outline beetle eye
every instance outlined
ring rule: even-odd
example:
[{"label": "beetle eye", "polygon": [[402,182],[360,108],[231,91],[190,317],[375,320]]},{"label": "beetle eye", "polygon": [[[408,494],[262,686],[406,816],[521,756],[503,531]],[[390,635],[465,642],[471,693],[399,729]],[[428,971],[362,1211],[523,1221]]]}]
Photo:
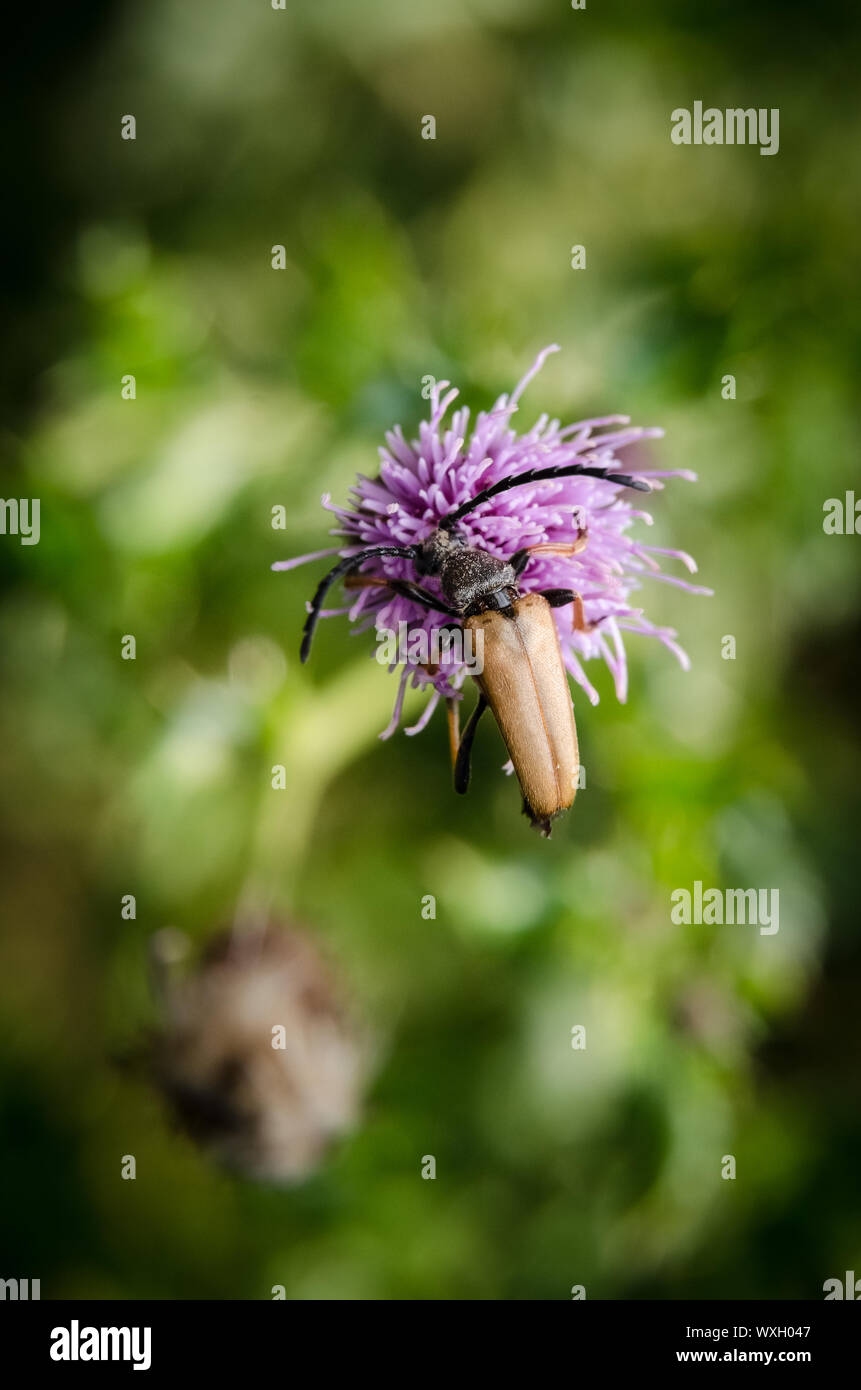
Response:
[{"label": "beetle eye", "polygon": [[438,560],[433,540],[428,540],[418,550],[414,561],[417,574],[421,576],[429,575],[438,572]]}]

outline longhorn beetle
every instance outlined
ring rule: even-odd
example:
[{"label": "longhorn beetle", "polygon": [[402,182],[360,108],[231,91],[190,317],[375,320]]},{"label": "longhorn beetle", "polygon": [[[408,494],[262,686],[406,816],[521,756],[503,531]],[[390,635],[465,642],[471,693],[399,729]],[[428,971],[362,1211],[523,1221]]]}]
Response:
[{"label": "longhorn beetle", "polygon": [[359,575],[353,582],[379,584],[429,610],[443,614],[470,630],[483,630],[484,662],[482,674],[474,677],[479,688],[478,701],[460,738],[455,700],[448,703],[455,790],[463,795],[469,784],[471,751],[478,722],[489,706],[505,742],[522,791],[524,813],[542,834],[549,837],[552,818],[572,805],[576,791],[579,760],[572,700],[551,609],[573,604],[575,629],[586,630],[581,596],[568,588],[521,593],[517,581],[534,553],[575,554],[587,544],[584,533],[569,545],[544,544],[517,550],[507,562],[468,542],[457,528],[462,520],[488,500],[513,488],[576,475],[591,477],[642,491],[652,491],[647,481],[597,465],[566,464],[532,470],[499,480],[444,516],[426,539],[412,546],[376,545],[343,559],[321,580],[309,606],[300,652],[301,661],[306,662],[325,596],[332,585],[375,557],[411,558],[418,577],[438,576],[442,596],[437,596],[411,580]]}]

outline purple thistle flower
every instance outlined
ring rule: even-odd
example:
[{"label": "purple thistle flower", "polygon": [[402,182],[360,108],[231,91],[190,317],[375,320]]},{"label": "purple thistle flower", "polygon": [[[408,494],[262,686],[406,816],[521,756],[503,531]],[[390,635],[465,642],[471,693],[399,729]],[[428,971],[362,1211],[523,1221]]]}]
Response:
[{"label": "purple thistle flower", "polygon": [[[399,426],[387,433],[377,478],[359,476],[349,508],[336,507],[325,494],[321,502],[338,520],[331,534],[344,542],[340,546],[274,564],[273,570],[286,570],[325,556],[349,556],[376,545],[410,546],[425,539],[448,513],[494,482],[535,469],[577,463],[615,468],[618,452],[664,434],[661,429],[630,426],[627,416],[606,416],[565,426],[543,414],[528,432],[519,436],[510,424],[522,394],[557,345],[545,348],[510,396],[501,395],[490,412],[480,412],[469,434],[469,408],[456,409],[446,427],[445,416],[459,393],[443,380],[432,388],[430,418],[420,424],[418,439],[408,443]],[[653,625],[631,601],[645,578],[654,578],[703,595],[712,591],[662,573],[659,557],[677,559],[693,574],[697,565],[686,552],[650,546],[630,533],[637,520],[652,525],[650,514],[633,506],[627,489],[604,479],[576,476],[522,485],[487,502],[457,525],[465,540],[505,561],[522,547],[568,545],[585,535],[587,543],[577,555],[533,554],[519,582],[523,591],[569,588],[581,594],[588,631],[573,631],[570,606],[554,612],[565,667],[595,705],[600,699],[584,668],[584,662],[602,658],[612,675],[618,700],[626,700],[627,666],[623,635],[627,631],[657,638],[688,670],[689,662],[672,629]],[[380,586],[358,587],[354,601],[345,608],[324,610],[321,616],[348,614],[357,631],[398,632],[401,622],[430,636],[450,620]],[[423,714],[407,734],[419,733],[427,724],[440,698],[457,698],[467,669],[457,652],[443,653],[436,670],[407,661],[403,666],[392,721],[380,736],[387,739],[398,727],[408,682],[432,692]],[[364,574],[414,580],[413,561],[398,557],[375,557]],[[696,480],[691,471],[632,468],[630,462],[623,466],[658,489],[667,476]],[[439,581],[430,576],[422,584],[439,594]]]}]

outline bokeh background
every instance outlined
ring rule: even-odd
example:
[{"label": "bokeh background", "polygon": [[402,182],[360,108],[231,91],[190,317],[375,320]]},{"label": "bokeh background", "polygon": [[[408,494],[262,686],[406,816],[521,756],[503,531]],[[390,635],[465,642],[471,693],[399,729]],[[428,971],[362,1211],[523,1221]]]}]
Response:
[{"label": "bokeh background", "polygon": [[[5,57],[3,495],[41,498],[41,544],[2,537],[2,722],[3,1276],[41,1277],[43,1297],[266,1298],[277,1283],[294,1299],[566,1298],[581,1283],[590,1298],[821,1298],[824,1279],[861,1267],[857,726],[859,539],[822,533],[822,505],[857,479],[860,122],[851,53],[860,18],[838,3],[596,5],[578,13],[560,0],[435,0],[432,5],[324,0],[274,11],[268,0],[155,0],[147,5],[86,3],[18,21]],[[548,844],[529,831],[491,726],[479,736],[471,796],[453,797],[442,712],[421,736],[381,743],[396,685],[339,620],[324,624],[309,668],[297,664],[298,630],[320,567],[273,576],[270,562],[327,544],[321,492],[343,499],[356,471],[373,472],[383,429],[422,418],[421,377],[450,377],[472,407],[486,407],[553,340],[563,345],[528,393],[519,421],[620,412],[668,431],[654,455],[700,474],[656,498],[653,541],[690,549],[713,600],[654,584],[643,595],[651,619],[676,626],[694,664],[686,675],[656,643],[630,641],[631,697],[619,708],[606,673],[591,667],[602,703],[576,702],[587,788]],[[362,1127],[299,1189],[262,1188],[222,1174],[171,1129],[158,1098],[127,1059],[156,1016],[146,979],[147,941],[166,924],[203,943],[250,889],[311,931],[337,960],[376,1038],[377,1068]],[[694,103],[780,108],[780,153],[672,145],[669,112]],[[670,892],[694,883],[780,889],[780,933],[670,923]],[[270,789],[274,763],[288,767],[289,790]],[[738,1179],[721,1181],[721,1155],[736,1155]],[[120,1180],[121,1155],[136,1155],[137,1180]],[[120,660],[122,635],[136,635],[137,661]],[[572,244],[587,246],[587,270],[570,269]],[[124,114],[137,117],[136,142],[119,138]],[[421,895],[437,896],[436,921],[422,920]],[[585,1053],[569,1046],[576,1023],[588,1028]],[[424,1154],[437,1157],[437,1180],[420,1179]],[[423,115],[436,116],[437,140],[420,139]],[[286,246],[286,270],[270,268],[272,245]],[[737,399],[721,399],[724,374],[737,376]],[[270,527],[276,504],[287,506],[287,531]],[[119,914],[126,893],[137,896],[135,921]]]}]

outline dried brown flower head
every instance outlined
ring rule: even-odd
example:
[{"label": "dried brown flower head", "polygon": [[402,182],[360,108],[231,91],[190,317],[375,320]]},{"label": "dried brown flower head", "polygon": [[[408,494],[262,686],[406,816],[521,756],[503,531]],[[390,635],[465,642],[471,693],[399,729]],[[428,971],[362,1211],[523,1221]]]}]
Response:
[{"label": "dried brown flower head", "polygon": [[154,964],[160,976],[165,1019],[152,1050],[153,1073],[181,1128],[221,1163],[249,1177],[287,1182],[304,1178],[315,1168],[332,1140],[355,1124],[365,1071],[365,1053],[356,1027],[343,1006],[333,975],[310,938],[294,929],[269,928],[221,933],[211,941],[199,963],[177,977],[165,971],[176,934],[159,933],[154,942]]}]

